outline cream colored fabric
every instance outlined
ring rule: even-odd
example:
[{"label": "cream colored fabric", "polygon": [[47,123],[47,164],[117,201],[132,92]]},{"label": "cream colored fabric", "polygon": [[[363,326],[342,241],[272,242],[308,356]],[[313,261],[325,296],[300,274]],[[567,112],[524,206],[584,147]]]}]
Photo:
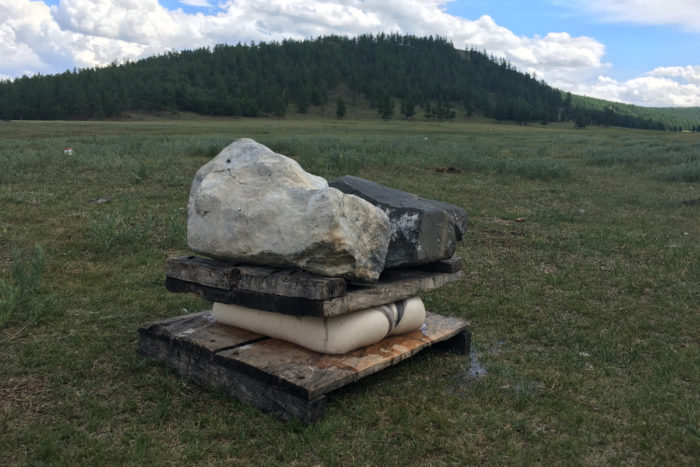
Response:
[{"label": "cream colored fabric", "polygon": [[[271,337],[288,341],[318,352],[333,354],[343,353],[378,342],[389,334],[394,335],[420,328],[425,321],[425,309],[420,297],[414,297],[395,304],[383,305],[389,309],[382,310],[378,307],[353,312],[329,318],[288,315],[248,308],[236,305],[214,303],[212,315],[217,322],[250,330]],[[399,312],[403,305],[403,313]]]}]

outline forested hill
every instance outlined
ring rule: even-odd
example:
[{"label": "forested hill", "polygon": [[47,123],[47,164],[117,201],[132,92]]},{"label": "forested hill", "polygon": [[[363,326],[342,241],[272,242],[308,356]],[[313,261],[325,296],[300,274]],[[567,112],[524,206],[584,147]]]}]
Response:
[{"label": "forested hill", "polygon": [[664,129],[675,131],[700,131],[700,107],[680,108],[666,108],[644,107],[607,101],[600,99],[573,95],[571,101],[572,115],[576,115],[578,122],[589,122],[602,125],[625,126],[636,126],[625,121],[631,119],[633,123],[646,122],[657,122],[663,125]]},{"label": "forested hill", "polygon": [[[311,106],[331,107],[333,116],[342,117],[346,104],[370,105],[383,118],[424,118],[449,119],[477,114],[496,119],[517,122],[571,120],[582,124],[611,122],[609,109],[604,115],[608,120],[598,122],[596,110],[572,105],[572,100],[547,84],[515,70],[508,62],[494,59],[478,51],[458,51],[447,40],[437,37],[422,37],[378,34],[349,37],[329,36],[312,40],[244,45],[218,45],[213,48],[170,53],[120,65],[66,72],[58,75],[26,77],[0,83],[0,119],[82,119],[116,117],[128,111],[151,110],[189,111],[204,114],[228,116],[284,116],[288,113],[307,113]],[[652,117],[629,116],[612,124],[643,128],[665,129],[664,120]]]},{"label": "forested hill", "polygon": [[409,116],[418,106],[439,118],[450,117],[449,105],[459,104],[463,111],[479,112],[498,119],[557,120],[561,99],[560,92],[517,71],[504,62],[497,63],[479,52],[460,53],[445,39],[390,35],[365,35],[354,38],[332,36],[306,41],[285,40],[281,43],[261,43],[257,45],[218,45],[213,48],[171,53],[117,66],[21,79],[2,85],[0,118],[33,119],[96,118],[116,116],[127,110],[180,110],[206,114],[236,116],[284,115],[288,112],[306,113],[310,106],[335,105],[338,95],[350,103],[363,100],[389,115],[393,98],[401,100],[401,107]]}]

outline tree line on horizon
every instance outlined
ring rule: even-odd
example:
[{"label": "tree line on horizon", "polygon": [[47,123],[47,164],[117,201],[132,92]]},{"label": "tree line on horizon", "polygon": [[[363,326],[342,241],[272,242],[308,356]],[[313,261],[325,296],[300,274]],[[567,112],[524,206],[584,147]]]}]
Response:
[{"label": "tree line on horizon", "polygon": [[[345,115],[347,105],[363,103],[376,110],[383,119],[396,118],[395,100],[399,100],[398,117],[414,118],[419,111],[426,118],[444,120],[475,115],[524,124],[531,122],[573,121],[579,127],[592,124],[661,130],[675,129],[672,115],[639,114],[612,106],[585,105],[585,98],[576,100],[530,75],[519,72],[508,62],[475,50],[459,51],[445,38],[390,34],[353,36],[326,36],[311,40],[285,40],[280,42],[227,45],[168,53],[118,65],[70,71],[54,75],[39,75],[0,82],[0,120],[20,120],[98,119],[116,117],[130,111],[186,111],[206,115],[257,117],[264,116],[284,117],[288,112],[307,113],[311,107],[334,107],[339,118]],[[691,124],[693,131],[700,126]]]}]

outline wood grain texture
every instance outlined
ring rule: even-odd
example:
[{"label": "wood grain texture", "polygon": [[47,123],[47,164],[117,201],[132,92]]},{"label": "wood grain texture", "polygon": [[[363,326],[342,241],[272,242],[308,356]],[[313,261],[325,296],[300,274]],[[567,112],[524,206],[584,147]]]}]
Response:
[{"label": "wood grain texture", "polygon": [[310,400],[301,398],[281,389],[269,385],[262,381],[208,359],[188,349],[148,336],[142,336],[139,341],[139,352],[144,356],[164,362],[184,377],[189,378],[202,385],[225,393],[261,409],[274,414],[284,420],[298,419],[304,422],[313,422],[323,418],[325,407],[325,396]]},{"label": "wood grain texture", "polygon": [[207,286],[222,289],[230,289],[236,286],[239,280],[240,273],[236,266],[229,263],[215,261],[204,258],[192,256],[179,256],[166,259],[165,268],[165,272],[166,276],[177,278],[181,280],[198,283]]},{"label": "wood grain texture", "polygon": [[324,301],[323,310],[323,316],[335,316],[345,313],[394,302],[415,296],[438,288],[461,279],[465,276],[463,270],[452,273],[442,273],[409,269],[385,270],[377,283],[359,285],[349,284],[346,295],[332,300]]},{"label": "wood grain texture", "polygon": [[186,347],[207,355],[211,360],[216,352],[226,349],[265,339],[266,337],[250,331],[234,327],[221,325],[212,319],[211,312],[196,313],[158,321],[147,323],[140,327],[138,331],[140,336],[146,335],[154,337],[168,343],[176,342],[178,347]]},{"label": "wood grain texture", "polygon": [[446,340],[434,344],[434,348],[444,351],[461,355],[469,355],[471,346],[471,333],[467,328],[465,330]]},{"label": "wood grain texture", "polygon": [[167,290],[177,293],[192,293],[208,301],[229,304],[233,304],[266,311],[270,311],[299,316],[324,316],[324,302],[319,300],[312,300],[301,298],[280,296],[239,289],[225,290],[185,281],[170,277],[166,277],[165,286]]},{"label": "wood grain texture", "polygon": [[426,271],[451,273],[456,272],[463,270],[463,262],[461,258],[454,256],[452,258],[440,261],[415,266],[415,269],[418,269]]},{"label": "wood grain texture", "polygon": [[326,277],[310,273],[297,269],[285,269],[251,265],[237,265],[205,258],[189,256],[181,256],[167,259],[165,269],[166,276],[215,288],[227,290],[234,289],[286,297],[303,298],[313,300],[325,300],[343,296],[346,291],[346,283],[344,279],[335,277]]},{"label": "wood grain texture", "polygon": [[410,269],[402,270],[386,270],[376,284],[348,284],[347,291],[344,296],[328,300],[314,300],[306,298],[281,296],[246,290],[237,289],[225,290],[167,276],[165,285],[170,292],[186,292],[193,293],[209,301],[243,306],[268,311],[300,316],[309,316],[330,317],[406,299],[438,288],[448,283],[460,280],[464,277],[464,272],[443,273]]},{"label": "wood grain texture", "polygon": [[213,322],[209,312],[146,324],[139,331],[139,350],[142,355],[158,359],[199,382],[220,389],[266,410],[276,412],[283,409],[303,420],[311,420],[318,416],[319,405],[325,394],[404,360],[424,349],[440,342],[449,350],[468,353],[469,324],[460,319],[427,313],[426,323],[421,329],[401,335],[389,337],[376,344],[341,355],[320,354],[281,340],[267,338],[251,332]]},{"label": "wood grain texture", "polygon": [[251,332],[232,327],[219,325],[212,322],[208,313],[201,313],[192,317],[181,317],[145,325],[139,329],[139,343],[138,350],[141,355],[158,360],[173,368],[183,376],[191,379],[202,385],[224,392],[252,405],[272,413],[285,420],[295,418],[305,422],[311,422],[319,420],[323,417],[325,408],[325,395],[313,399],[301,398],[279,387],[267,384],[264,379],[253,377],[221,362],[216,356],[218,352],[256,342],[263,337]]},{"label": "wood grain texture", "polygon": [[467,330],[469,324],[459,319],[447,317],[427,312],[426,323],[422,329],[401,335],[388,337],[378,343],[340,355],[321,354],[277,339],[262,340],[253,344],[222,352],[221,357],[229,358],[253,368],[263,368],[269,383],[284,387],[289,391],[306,398],[314,398],[344,386],[404,360],[433,344],[448,340]]}]

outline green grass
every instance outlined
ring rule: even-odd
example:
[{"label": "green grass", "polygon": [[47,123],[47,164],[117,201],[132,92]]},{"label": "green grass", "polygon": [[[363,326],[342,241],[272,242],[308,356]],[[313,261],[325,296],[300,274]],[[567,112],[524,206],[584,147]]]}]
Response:
[{"label": "green grass", "polygon": [[0,327],[4,326],[14,318],[24,322],[24,326],[20,330],[20,332],[29,325],[38,322],[53,306],[53,296],[40,296],[44,271],[44,253],[41,245],[36,244],[30,258],[18,249],[13,249],[10,254],[11,266],[11,280],[0,279]]},{"label": "green grass", "polygon": [[[198,464],[395,465],[496,464],[695,464],[700,455],[700,348],[700,211],[681,202],[700,197],[697,179],[698,135],[600,129],[580,131],[552,124],[545,128],[473,123],[204,119],[130,122],[0,122],[0,300],[11,300],[20,283],[34,284],[0,329],[0,464]],[[166,292],[162,269],[167,256],[186,253],[185,210],[190,183],[196,170],[233,139],[248,136],[296,159],[310,172],[329,177],[351,173],[391,186],[465,207],[470,213],[470,230],[457,251],[466,263],[467,278],[423,297],[429,310],[471,320],[475,356],[488,373],[480,379],[469,374],[469,358],[430,351],[330,395],[325,420],[310,426],[281,422],[236,400],[202,388],[136,353],[137,327],[147,321],[205,309],[208,305],[195,297]],[[36,245],[42,245],[43,273],[30,280]],[[35,320],[25,311],[33,304],[49,306]],[[68,144],[75,150],[71,158],[62,154]]]}]

